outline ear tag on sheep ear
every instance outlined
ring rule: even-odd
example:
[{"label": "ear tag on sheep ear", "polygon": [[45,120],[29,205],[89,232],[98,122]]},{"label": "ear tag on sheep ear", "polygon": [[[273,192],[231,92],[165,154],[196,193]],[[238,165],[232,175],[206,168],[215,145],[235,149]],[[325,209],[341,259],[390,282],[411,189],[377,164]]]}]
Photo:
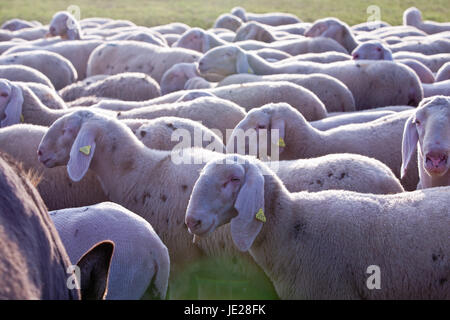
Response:
[{"label": "ear tag on sheep ear", "polygon": [[248,73],[250,74],[254,74],[253,70],[249,67],[248,68]]},{"label": "ear tag on sheep ear", "polygon": [[20,119],[21,123],[24,123],[24,117],[22,113],[20,116]]},{"label": "ear tag on sheep ear", "polygon": [[265,221],[266,223],[266,218],[264,214],[262,207],[256,214],[256,219],[264,223]]},{"label": "ear tag on sheep ear", "polygon": [[285,142],[283,138],[279,138],[278,145],[280,147],[286,147],[286,146]]},{"label": "ear tag on sheep ear", "polygon": [[86,155],[89,155],[91,150],[91,146],[89,145],[85,146],[84,146],[79,149],[80,152]]}]

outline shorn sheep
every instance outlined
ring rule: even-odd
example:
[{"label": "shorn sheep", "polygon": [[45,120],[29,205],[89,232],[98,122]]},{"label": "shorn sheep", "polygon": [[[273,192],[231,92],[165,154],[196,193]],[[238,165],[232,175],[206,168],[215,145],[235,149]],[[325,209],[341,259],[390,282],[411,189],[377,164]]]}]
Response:
[{"label": "shorn sheep", "polygon": [[104,202],[87,207],[71,208],[49,212],[51,218],[68,254],[71,261],[76,262],[90,248],[98,242],[105,240],[110,240],[114,242],[114,253],[111,262],[106,300],[140,299],[148,289],[151,298],[165,300],[169,276],[170,264],[168,250],[148,222],[139,216],[119,205],[111,202]]},{"label": "shorn sheep", "polygon": [[73,15],[68,12],[64,11],[60,11],[55,14],[52,19],[50,23],[49,29],[48,36],[59,36],[63,39],[72,40],[81,40],[81,29],[78,22]]},{"label": "shorn sheep", "polygon": [[[326,64],[302,62],[277,65],[269,63],[258,57],[235,46],[230,45],[212,49],[199,60],[199,71],[204,78],[211,81],[219,81],[232,74],[241,73],[251,73],[259,75],[280,74],[300,74],[323,73],[336,78],[346,85],[353,95],[357,110],[392,105],[417,105],[423,97],[423,90],[419,79],[413,71],[405,66],[388,61],[345,61]],[[381,96],[379,92],[385,93]]]},{"label": "shorn sheep", "polygon": [[432,21],[423,21],[421,11],[415,7],[411,7],[404,11],[403,18],[403,24],[406,25],[413,26],[429,34],[434,34],[446,31],[450,31],[450,23],[439,23]]},{"label": "shorn sheep", "polygon": [[[113,251],[113,242],[102,242],[88,252],[79,260],[77,265],[80,269],[81,283],[77,279],[72,271],[67,272],[71,263],[61,240],[48,214],[44,204],[26,172],[21,169],[19,165],[3,154],[0,157],[0,226],[0,238],[2,245],[0,249],[0,298],[24,300],[49,299],[53,300],[64,299],[103,299],[107,285],[109,265]],[[73,277],[75,286],[71,289],[67,286],[69,277]],[[81,290],[77,289],[77,285],[81,286]]]},{"label": "shorn sheep", "polygon": [[[207,236],[222,225],[229,224],[233,243],[241,251],[248,252],[269,277],[281,299],[450,299],[450,283],[447,278],[450,262],[450,234],[448,228],[450,221],[449,200],[450,187],[390,195],[376,195],[334,190],[315,193],[304,192],[290,193],[276,175],[263,163],[253,158],[231,155],[224,159],[209,162],[204,168],[193,189],[186,214],[185,222],[191,232],[198,236]],[[376,265],[382,273],[380,290],[369,290],[367,269]]]},{"label": "shorn sheep", "polygon": [[[95,171],[110,199],[124,206],[143,217],[150,222],[169,249],[172,268],[171,274],[172,280],[179,276],[178,272],[189,264],[198,261],[203,254],[212,255],[223,255],[228,250],[236,251],[231,247],[223,248],[219,243],[211,244],[201,248],[192,244],[191,238],[184,227],[183,218],[194,182],[198,177],[198,170],[202,168],[205,159],[223,158],[222,154],[201,149],[186,149],[185,156],[192,160],[188,163],[179,164],[170,151],[161,151],[147,148],[139,142],[126,125],[114,119],[86,110],[73,113],[57,120],[50,128],[39,146],[40,158],[48,168],[67,164],[67,169],[72,179],[76,181],[80,180],[89,167]],[[367,172],[369,180],[380,181],[381,185],[375,182],[373,192],[401,192],[402,188],[385,167],[380,167],[373,162],[367,170],[356,169],[360,164],[353,168],[363,174]],[[299,170],[298,176],[311,176],[313,180],[317,174],[301,174],[302,167],[295,168],[290,162],[285,169],[286,183],[299,188],[308,188],[309,182],[299,186],[292,177]],[[338,165],[335,173],[331,166],[324,164],[328,169],[321,174],[331,182],[324,185],[337,184],[331,180],[338,180],[345,168]],[[70,132],[72,137],[66,141],[61,135],[62,130]],[[356,189],[355,181],[347,180]],[[347,163],[351,167],[354,160],[349,159]],[[119,176],[122,184],[115,183]],[[187,289],[185,284],[178,293],[182,294],[183,288]],[[243,261],[247,261],[249,257],[243,256]],[[311,186],[320,189],[320,185]],[[159,182],[148,184],[148,181]],[[80,148],[86,152],[81,154]],[[341,183],[348,178],[343,177]],[[279,170],[284,170],[281,164]],[[250,270],[255,269],[249,265]],[[128,157],[133,153],[133,158]]]},{"label": "shorn sheep", "polygon": [[160,96],[161,92],[159,84],[152,78],[146,74],[134,72],[126,72],[106,77],[100,80],[92,82],[91,84],[85,85],[85,82],[78,82],[64,88],[59,92],[62,98],[66,101],[72,101],[82,97],[95,96],[130,101],[140,101],[155,98]]},{"label": "shorn sheep", "polygon": [[[258,155],[262,147],[266,147],[270,155],[273,144],[279,144],[279,159],[284,160],[315,157],[335,153],[355,153],[375,158],[386,164],[394,173],[397,177],[401,177],[401,151],[403,127],[411,111],[402,112],[392,116],[384,117],[372,122],[342,126],[326,131],[317,130],[297,111],[287,104],[270,104],[265,106],[251,110],[246,116],[235,128],[227,143],[227,152],[249,153],[251,149],[249,143],[245,144],[245,149],[236,141],[242,133],[251,129],[258,132],[262,129],[269,129],[267,146],[258,143],[257,149]],[[413,168],[402,182],[406,190],[415,190],[418,182],[417,169]],[[278,130],[278,135],[283,141],[281,145],[278,141],[272,141],[271,130]]]},{"label": "shorn sheep", "polygon": [[52,89],[54,89],[54,87],[50,80],[42,73],[37,70],[33,68],[21,65],[5,65],[0,67],[0,79],[7,79],[11,81],[33,82],[43,84],[47,86]]},{"label": "shorn sheep", "polygon": [[449,159],[450,153],[450,97],[436,96],[422,100],[415,112],[405,121],[402,146],[402,175],[403,175],[417,148],[418,154],[418,165],[420,180],[418,187],[419,189],[450,185],[450,175],[449,171],[450,165]]},{"label": "shorn sheep", "polygon": [[177,63],[188,62],[195,62],[200,58],[200,54],[194,51],[180,48],[166,48],[153,45],[142,42],[130,41],[120,41],[118,42],[112,41],[97,47],[91,54],[88,62],[87,71],[87,76],[99,74],[114,74],[126,72],[142,72],[149,75],[159,83],[163,75],[170,67]]}]

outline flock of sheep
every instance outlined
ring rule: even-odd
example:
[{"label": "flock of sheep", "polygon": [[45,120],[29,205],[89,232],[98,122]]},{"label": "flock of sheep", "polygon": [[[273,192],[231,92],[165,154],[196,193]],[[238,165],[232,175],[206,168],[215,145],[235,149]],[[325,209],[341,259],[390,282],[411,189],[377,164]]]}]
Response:
[{"label": "flock of sheep", "polygon": [[[16,19],[5,22],[0,29],[0,284],[0,298],[17,299],[155,299],[212,298],[201,279],[213,278],[216,292],[236,281],[245,284],[239,289],[248,293],[267,292],[269,297],[291,299],[450,299],[450,23],[423,21],[418,8],[405,10],[402,26],[393,26],[381,21],[350,26],[334,17],[307,23],[288,13],[254,14],[239,7],[218,17],[211,29],[192,28],[180,22],[145,28],[130,21],[91,17],[77,21],[69,12],[57,12],[48,25]],[[368,283],[370,265],[380,268],[381,286],[373,289]],[[237,143],[243,132],[255,132],[256,140],[244,135],[243,146]],[[184,140],[180,149],[180,132],[197,139]],[[174,161],[177,154],[185,161]]]}]

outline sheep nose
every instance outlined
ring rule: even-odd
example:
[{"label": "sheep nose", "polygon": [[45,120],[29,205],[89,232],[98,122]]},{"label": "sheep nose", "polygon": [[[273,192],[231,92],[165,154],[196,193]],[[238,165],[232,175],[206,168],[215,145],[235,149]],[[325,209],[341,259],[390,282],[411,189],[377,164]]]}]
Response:
[{"label": "sheep nose", "polygon": [[42,151],[40,150],[38,150],[37,153],[38,156],[42,156]]},{"label": "sheep nose", "polygon": [[437,167],[443,164],[446,164],[448,159],[448,157],[446,153],[439,151],[431,151],[426,154],[426,160],[427,162],[431,162],[431,164],[433,167]]},{"label": "sheep nose", "polygon": [[357,53],[353,54],[353,59],[355,60],[359,58],[359,54],[355,54]]},{"label": "sheep nose", "polygon": [[193,217],[188,215],[187,217],[186,215],[186,220],[185,222],[189,229],[193,231],[194,231],[200,227],[202,223],[200,219],[197,219]]}]

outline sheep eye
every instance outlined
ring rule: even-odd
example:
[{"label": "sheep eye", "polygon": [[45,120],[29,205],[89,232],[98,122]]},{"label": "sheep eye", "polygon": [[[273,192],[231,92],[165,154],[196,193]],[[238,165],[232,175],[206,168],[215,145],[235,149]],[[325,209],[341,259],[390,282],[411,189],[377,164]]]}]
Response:
[{"label": "sheep eye", "polygon": [[0,93],[1,97],[8,97],[8,93],[1,93],[1,95]]},{"label": "sheep eye", "polygon": [[416,119],[414,122],[416,125],[420,125],[422,123],[420,121]]},{"label": "sheep eye", "polygon": [[377,47],[377,51],[380,52],[381,52],[381,48],[379,47]]}]

